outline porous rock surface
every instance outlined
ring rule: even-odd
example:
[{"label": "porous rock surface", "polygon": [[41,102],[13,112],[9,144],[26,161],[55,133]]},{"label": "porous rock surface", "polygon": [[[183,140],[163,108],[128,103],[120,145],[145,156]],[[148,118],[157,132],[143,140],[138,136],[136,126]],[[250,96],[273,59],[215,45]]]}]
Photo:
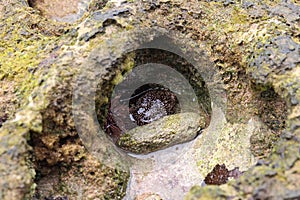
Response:
[{"label": "porous rock surface", "polygon": [[[49,198],[67,195],[71,198],[82,197],[89,199],[103,198],[120,199],[124,196],[128,178],[128,173],[104,166],[92,158],[84,147],[76,131],[72,117],[72,81],[79,67],[87,58],[92,50],[102,44],[105,39],[113,37],[115,33],[142,27],[162,27],[167,30],[178,31],[197,41],[206,52],[222,76],[222,80],[226,86],[228,101],[226,118],[230,122],[246,123],[252,116],[259,116],[275,134],[280,134],[278,141],[272,145],[271,155],[243,174],[240,178],[221,187],[215,186],[204,187],[194,186],[185,199],[254,198],[258,199],[277,198],[296,199],[300,197],[299,183],[300,171],[299,151],[300,117],[299,15],[299,4],[293,1],[220,1],[196,1],[166,0],[141,2],[131,1],[122,4],[116,1],[108,3],[104,7],[94,0],[83,18],[72,24],[55,22],[41,16],[39,12],[29,7],[26,1],[5,0],[0,2],[0,86],[7,92],[1,94],[1,111],[8,113],[9,120],[2,124],[0,131],[0,199],[32,199]],[[110,80],[124,69],[113,70],[103,69],[102,73],[105,80]],[[264,94],[275,94],[265,98]],[[284,111],[288,111],[287,120]],[[286,120],[286,126],[282,124]],[[265,140],[254,140],[260,142]]]}]

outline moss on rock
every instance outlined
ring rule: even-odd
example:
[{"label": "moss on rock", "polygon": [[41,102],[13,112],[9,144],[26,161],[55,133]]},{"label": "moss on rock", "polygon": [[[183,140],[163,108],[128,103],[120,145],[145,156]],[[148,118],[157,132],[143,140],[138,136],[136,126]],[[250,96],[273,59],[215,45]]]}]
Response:
[{"label": "moss on rock", "polygon": [[[57,23],[42,17],[24,1],[11,0],[0,2],[0,44],[1,86],[7,87],[16,99],[1,107],[1,110],[9,111],[9,119],[0,130],[0,170],[3,177],[0,182],[1,199],[30,199],[35,191],[39,192],[39,199],[51,195],[67,195],[71,198],[80,195],[75,190],[82,186],[81,177],[90,184],[85,190],[85,194],[91,194],[90,198],[123,198],[128,178],[128,173],[122,173],[106,167],[102,168],[100,161],[93,161],[83,145],[76,131],[72,115],[72,103],[73,79],[78,72],[78,68],[82,65],[93,49],[105,44],[106,39],[116,37],[115,33],[142,27],[162,27],[166,29],[180,32],[199,42],[200,47],[207,51],[208,55],[225,82],[228,100],[226,117],[230,123],[246,123],[251,117],[259,115],[259,110],[269,102],[261,100],[253,86],[262,85],[270,85],[285,101],[289,112],[286,129],[282,134],[283,127],[276,129],[276,133],[282,137],[272,150],[271,156],[253,167],[236,181],[230,182],[225,187],[194,187],[186,199],[210,198],[215,199],[227,197],[246,198],[299,198],[299,146],[300,124],[299,103],[300,99],[299,54],[299,5],[293,2],[265,1],[175,1],[143,2],[128,1],[121,8],[111,2],[101,11],[94,12],[93,8],[80,20],[73,24]],[[114,70],[102,69],[103,80],[111,81],[116,73]],[[284,109],[284,102],[277,95],[272,102],[273,106],[266,108],[269,112],[279,104]],[[97,192],[93,190],[105,181],[110,182]],[[285,110],[275,112],[276,116],[285,115]],[[58,186],[49,188],[43,187],[48,183]],[[265,122],[270,122],[271,126],[275,124],[266,117]],[[286,119],[279,119],[280,124]],[[92,7],[98,7],[95,2]],[[97,177],[92,178],[94,172]]]}]

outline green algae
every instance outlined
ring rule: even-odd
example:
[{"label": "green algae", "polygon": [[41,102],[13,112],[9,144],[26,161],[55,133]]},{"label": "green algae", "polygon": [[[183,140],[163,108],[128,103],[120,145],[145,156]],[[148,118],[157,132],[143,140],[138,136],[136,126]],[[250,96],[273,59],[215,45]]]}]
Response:
[{"label": "green algae", "polygon": [[28,8],[21,8],[16,10],[17,14],[3,18],[1,18],[1,24],[6,24],[2,29],[0,36],[0,60],[1,70],[0,68],[1,75],[0,80],[8,82],[15,82],[15,89],[14,91],[18,98],[23,100],[22,105],[26,102],[33,89],[37,87],[39,83],[38,80],[39,72],[41,67],[40,62],[44,60],[55,46],[57,36],[53,35],[57,30],[54,30],[52,35],[45,33],[44,34],[46,27],[41,28],[41,30],[36,30],[46,22]]},{"label": "green algae", "polygon": [[[260,109],[256,103],[261,100],[254,94],[260,91],[267,91],[270,85],[288,102],[290,97],[299,93],[297,89],[298,85],[296,82],[299,73],[292,72],[288,73],[282,69],[282,75],[276,74],[271,70],[268,64],[261,65],[259,69],[253,67],[256,56],[266,51],[266,49],[260,47],[270,42],[276,35],[287,35],[291,33],[295,35],[291,27],[275,16],[271,16],[268,12],[269,6],[277,6],[280,2],[266,1],[255,1],[252,9],[261,9],[260,5],[266,5],[265,9],[260,10],[256,17],[251,12],[252,8],[244,8],[237,2],[233,5],[223,6],[222,3],[210,2],[197,2],[196,6],[189,4],[190,9],[201,10],[203,18],[194,25],[188,28],[198,31],[197,34],[201,41],[205,42],[206,48],[211,59],[221,66],[221,70],[229,70],[241,75],[239,79],[244,81],[235,85],[231,85],[233,81],[239,82],[238,77],[227,84],[229,101],[229,111],[226,117],[230,116],[230,121],[237,121],[242,122],[248,120],[250,116],[257,115]],[[176,23],[176,16],[181,10],[171,6],[169,14],[165,17],[173,23],[168,22],[162,18],[158,20],[161,26],[167,26],[177,29],[171,25]],[[266,170],[262,170],[254,176],[258,180],[264,180],[264,174],[271,174]],[[270,72],[270,76],[266,78],[261,78],[254,73],[259,72],[263,72],[263,70]],[[241,100],[238,94],[243,91],[252,93],[254,97],[241,96]],[[248,105],[244,107],[240,103],[245,101],[248,97],[250,101]],[[260,84],[264,85],[259,89],[249,89],[249,87],[259,87]],[[243,112],[243,116],[233,114],[233,112]],[[261,183],[256,183],[255,187],[249,187],[250,192]],[[295,156],[291,156],[290,164],[295,158]],[[245,197],[246,192],[241,192],[241,196]],[[193,32],[188,30],[184,30],[186,34]],[[275,139],[266,143],[274,143],[277,139]],[[215,194],[217,190],[212,190],[211,195]],[[244,182],[243,188],[247,189],[246,183]],[[292,73],[293,73],[293,80],[289,79]],[[218,12],[218,8],[222,8],[222,12]],[[250,81],[244,84],[245,79]],[[277,154],[273,159],[278,159]],[[285,103],[278,98],[279,102]],[[198,191],[201,193],[205,188]],[[218,16],[212,14],[217,12]],[[244,117],[242,121],[237,120]],[[186,17],[187,20],[194,20]],[[233,191],[232,188],[227,191]],[[236,12],[232,10],[234,8]],[[290,83],[288,87],[287,83]]]},{"label": "green algae", "polygon": [[218,188],[215,186],[207,186],[204,188],[203,188],[200,186],[193,186],[195,187],[191,188],[190,193],[185,198],[185,200],[195,199],[199,199],[216,200],[220,200],[227,199],[227,193],[219,188]]},{"label": "green algae", "polygon": [[[6,156],[7,148],[19,148],[20,154],[24,152],[20,159],[26,160],[27,165],[20,164],[20,168],[14,171],[7,166],[7,173],[14,174],[28,174],[24,178],[19,180],[19,182],[11,182],[15,185],[24,185],[24,190],[20,191],[9,188],[2,187],[5,183],[1,182],[2,199],[31,199],[34,194],[36,189],[40,189],[39,184],[33,182],[35,174],[32,167],[31,156],[27,157],[27,153],[20,150],[31,148],[26,141],[32,144],[36,137],[41,137],[47,133],[46,117],[43,113],[45,109],[54,114],[49,107],[54,101],[50,94],[54,87],[61,87],[60,82],[68,81],[67,77],[74,74],[76,70],[64,69],[60,66],[69,65],[71,60],[65,56],[60,56],[60,50],[56,51],[61,45],[65,46],[75,44],[77,39],[75,35],[71,32],[61,36],[61,30],[66,31],[68,29],[66,25],[53,22],[47,22],[47,20],[34,13],[31,8],[25,8],[23,7],[16,11],[21,15],[18,22],[16,14],[0,20],[5,24],[3,33],[1,31],[1,55],[0,57],[2,81],[11,82],[16,83],[15,92],[22,101],[21,110],[17,114],[17,121],[12,129],[8,129],[8,126],[4,126],[1,132],[1,141],[5,144],[4,138],[9,137],[10,138],[4,146],[1,145],[1,157]],[[74,155],[74,162],[80,162],[87,154],[87,152],[73,150],[72,145],[65,145],[62,149],[63,156],[67,159]],[[109,175],[114,180],[120,179],[121,181],[125,180],[125,189],[128,177],[115,173]],[[122,195],[123,190],[117,184],[111,186],[121,189],[116,191],[117,195]],[[57,119],[55,123],[59,124],[63,124],[64,119],[56,115]],[[53,144],[53,140],[49,138],[51,140],[43,139],[43,142],[50,145]],[[125,65],[126,70],[129,70],[130,65]],[[5,192],[12,189],[11,195]],[[24,21],[20,20],[25,16],[27,17]],[[33,150],[35,151],[35,146],[33,143]],[[63,138],[57,137],[58,141]],[[40,90],[36,89],[39,87],[43,88]],[[39,169],[34,168],[39,173]],[[56,134],[63,131],[59,130]],[[22,107],[26,104],[26,108]],[[51,120],[47,123],[51,124]],[[20,145],[18,143],[22,141]]]},{"label": "green algae", "polygon": [[149,124],[142,126],[133,128],[123,135],[122,134],[120,138],[117,142],[117,145],[121,148],[127,151],[139,154],[145,154],[159,150],[178,144],[190,141],[197,135],[197,131],[205,127],[205,118],[200,118],[197,113],[180,113],[167,116],[160,119]]},{"label": "green algae", "polygon": [[[82,41],[78,42],[79,35],[71,36],[71,32],[63,38],[51,28],[47,29],[45,22],[38,22],[46,26],[30,30],[30,26],[23,26],[13,16],[5,21],[5,30],[1,36],[1,53],[0,57],[2,81],[14,81],[17,85],[15,90],[19,97],[23,100],[41,104],[36,108],[32,108],[36,113],[37,120],[33,118],[24,119],[20,120],[18,125],[13,126],[16,130],[16,135],[26,133],[20,137],[24,141],[28,140],[30,131],[37,133],[48,134],[46,126],[52,123],[51,118],[55,118],[53,125],[72,127],[70,120],[65,107],[59,107],[62,111],[56,111],[48,106],[55,103],[53,99],[67,91],[55,89],[53,92],[45,91],[43,97],[40,96],[41,91],[35,93],[36,97],[30,97],[31,92],[36,88],[41,87],[54,89],[50,86],[39,82],[38,76],[43,76],[44,80],[60,87],[68,87],[69,82],[64,84],[56,83],[65,81],[72,64],[72,60],[63,60],[69,68],[62,69],[59,62],[52,65],[42,65],[42,67],[57,68],[58,72],[52,71],[47,75],[39,72],[39,65],[59,42],[65,39],[66,48],[70,45],[79,45],[73,49],[88,42]],[[248,67],[256,55],[265,50],[258,48],[258,44],[268,44],[274,35],[289,33],[289,27],[264,12],[260,19],[253,19],[247,10],[241,7],[239,3],[225,7],[222,3],[212,2],[197,2],[196,8],[204,12],[204,17],[195,24],[190,26],[201,40],[205,42],[208,53],[213,61],[220,63],[224,70],[237,71],[237,74],[242,74],[241,69],[245,69],[249,75],[259,70]],[[265,85],[265,83],[274,85],[275,91],[289,101],[290,96],[295,96],[299,101],[300,97],[298,70],[299,64],[295,69],[288,73],[273,75],[267,80],[263,79],[259,80],[255,74],[251,79],[260,84]],[[246,177],[252,177],[253,185],[249,190],[248,194],[260,185],[264,179],[269,180],[267,176],[274,176],[284,182],[285,177],[282,169],[276,170],[277,174],[271,171],[269,167],[255,167]],[[275,147],[272,157],[273,162],[280,159],[278,152],[287,157],[288,163],[284,164],[285,160],[280,161],[280,166],[290,166],[294,164],[296,159],[294,155],[298,155],[295,141],[288,143],[282,142],[283,148]],[[76,55],[88,56],[90,51],[103,43],[102,32],[89,40],[90,48],[79,53]],[[155,19],[164,27],[173,28],[167,23],[173,20],[180,11],[176,10],[170,16],[156,15]],[[245,111],[251,116],[258,108],[249,106],[240,108],[238,102],[244,102],[239,99],[233,103],[233,109],[237,113]],[[229,95],[235,98],[236,92],[240,93],[248,88],[247,84],[229,85],[228,91],[233,90]],[[202,190],[210,190],[206,197],[220,198],[225,195],[219,188],[211,189],[206,187]],[[43,127],[40,120],[39,109],[51,113],[47,119],[43,114]],[[17,12],[24,13],[34,17],[28,19],[24,16],[19,19],[38,21],[31,13],[22,9]],[[121,79],[121,69],[117,73],[111,85],[117,84]],[[278,2],[270,1],[257,1],[258,4],[266,4],[272,6],[276,6]],[[1,130],[4,136],[15,132],[5,126]],[[28,31],[36,37],[21,35],[18,29]],[[133,61],[129,61],[127,65],[122,68],[129,71],[134,65]],[[18,143],[18,138],[12,138],[8,144],[14,146]],[[299,115],[295,110],[291,118],[295,121]],[[131,29],[135,27],[129,23],[124,25],[125,29]],[[261,68],[269,73],[269,67],[266,63]],[[240,196],[246,197],[247,187],[245,191],[241,191]],[[63,135],[65,129],[56,130],[58,134]],[[1,145],[1,153],[5,152],[7,147]],[[63,75],[57,79],[50,81],[57,74]],[[248,184],[247,179],[241,179],[241,184]],[[247,117],[236,115],[236,118],[245,118],[241,121],[246,121]],[[29,117],[32,113],[27,115],[28,109],[21,114]],[[21,126],[25,121],[30,130]],[[146,26],[150,23],[148,19],[142,22]],[[32,184],[29,190],[33,190],[36,184]],[[201,193],[196,187],[193,192]],[[53,98],[48,97],[52,95],[58,95]],[[220,12],[220,17],[214,14]],[[45,140],[48,145],[51,140]],[[101,28],[103,24],[99,24],[98,28]],[[82,159],[80,155],[75,159]],[[111,29],[112,32],[120,29]],[[103,102],[109,101],[107,97]],[[31,174],[29,180],[35,175]],[[62,140],[63,136],[56,141]],[[165,19],[169,20],[164,24]],[[56,59],[63,59],[62,56]],[[64,124],[65,119],[68,123]]]}]

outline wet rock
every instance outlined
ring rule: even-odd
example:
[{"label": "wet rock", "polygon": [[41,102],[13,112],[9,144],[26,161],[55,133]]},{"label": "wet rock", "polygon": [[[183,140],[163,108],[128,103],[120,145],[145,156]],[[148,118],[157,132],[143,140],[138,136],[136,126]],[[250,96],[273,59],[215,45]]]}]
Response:
[{"label": "wet rock", "polygon": [[[158,26],[163,27],[168,31],[177,30],[198,41],[199,46],[206,50],[211,60],[217,63],[221,63],[226,70],[233,72],[230,81],[234,87],[228,87],[227,91],[229,96],[233,94],[234,98],[242,96],[241,100],[233,105],[233,98],[228,101],[228,111],[236,110],[234,117],[239,124],[245,114],[254,114],[258,107],[247,98],[247,94],[251,93],[242,83],[248,84],[250,77],[243,71],[247,69],[255,82],[272,84],[276,92],[286,99],[289,108],[292,112],[287,122],[290,135],[288,142],[284,137],[272,153],[268,161],[251,169],[230,186],[227,185],[226,193],[218,187],[194,187],[187,199],[204,197],[213,199],[222,198],[290,198],[299,198],[299,143],[296,139],[299,135],[299,112],[295,108],[300,101],[299,90],[299,47],[297,39],[299,35],[298,5],[292,1],[279,2],[269,1],[248,1],[248,9],[244,9],[236,0],[234,6],[230,5],[232,1],[216,1],[221,3],[229,2],[229,6],[223,6],[217,3],[208,1],[159,1],[148,11],[143,10],[143,2],[129,4],[133,8],[131,13],[135,17],[118,15],[104,23],[105,19],[98,17],[98,21],[92,17],[84,23],[68,26],[54,23],[46,20],[26,5],[27,1],[11,0],[9,4],[5,1],[0,2],[0,25],[1,33],[0,47],[1,79],[9,86],[11,81],[16,84],[13,89],[22,101],[9,103],[20,109],[16,118],[4,124],[0,132],[1,142],[0,147],[1,153],[0,166],[2,177],[0,184],[2,199],[30,199],[35,188],[44,189],[33,182],[40,178],[34,174],[40,169],[30,163],[31,155],[35,158],[49,157],[49,153],[55,153],[58,147],[62,149],[62,155],[54,156],[53,163],[71,170],[60,171],[60,177],[53,176],[55,180],[66,179],[65,191],[69,191],[76,176],[82,173],[91,176],[97,167],[93,165],[81,166],[82,159],[70,147],[76,133],[71,112],[72,86],[71,81],[76,71],[93,49],[103,45],[107,39],[111,40],[117,32],[151,26],[154,20]],[[103,189],[101,180],[87,179],[88,183],[99,183],[101,187],[88,187],[87,192],[94,192],[101,188],[100,198],[113,193],[113,199],[121,198],[126,187],[118,185],[114,180],[118,173],[111,169],[111,173],[102,175],[105,170],[99,169],[99,176],[107,178],[118,190]],[[244,143],[238,137],[247,126],[238,124],[221,129],[229,139],[224,143],[218,139],[218,149],[226,148],[232,137],[237,146]],[[32,148],[39,147],[31,138],[32,134],[40,138],[45,142],[45,147],[39,156],[32,155]],[[234,151],[234,155],[218,150],[216,154],[208,151],[218,159],[228,156],[238,158],[240,152]],[[109,84],[115,68],[101,71],[101,77]],[[62,47],[49,62],[42,63],[49,58],[54,46]],[[59,193],[61,187],[54,188],[50,183],[52,193]],[[44,170],[49,171],[53,166],[46,163]],[[200,15],[190,15],[192,9]],[[79,176],[76,180],[81,184],[83,179]],[[213,142],[217,139],[213,137],[206,141]],[[207,143],[202,146],[210,148],[211,143]],[[107,57],[115,57],[115,51]],[[49,180],[50,175],[48,174],[43,178]],[[80,191],[76,186],[72,191]],[[51,134],[57,137],[44,137]],[[36,163],[38,167],[44,160]],[[123,184],[127,179],[122,177]],[[214,84],[223,80],[215,80]],[[255,9],[258,13],[252,14]],[[199,42],[204,41],[205,45]],[[74,194],[70,194],[73,199]]]},{"label": "wet rock", "polygon": [[178,100],[175,94],[168,90],[164,89],[152,89],[141,95],[137,94],[137,96],[132,99],[129,103],[131,105],[130,112],[132,116],[134,121],[140,126],[143,125],[148,124],[161,118],[167,115],[178,113],[180,109]]},{"label": "wet rock", "polygon": [[195,113],[182,113],[178,114],[170,115],[162,118],[149,124],[139,127],[133,129],[121,136],[117,143],[119,147],[127,151],[139,154],[145,154],[162,149],[166,148],[173,145],[189,141],[193,139],[197,136],[197,132],[201,129],[205,127],[205,118],[200,116]]}]

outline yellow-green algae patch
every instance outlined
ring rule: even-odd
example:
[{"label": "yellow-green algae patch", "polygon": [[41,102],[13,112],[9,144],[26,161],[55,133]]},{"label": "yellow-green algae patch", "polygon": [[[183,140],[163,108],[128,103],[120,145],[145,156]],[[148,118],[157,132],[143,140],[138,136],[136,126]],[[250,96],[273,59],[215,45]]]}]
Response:
[{"label": "yellow-green algae patch", "polygon": [[[75,168],[73,171],[77,174],[79,169],[86,173],[87,167],[80,165],[86,158],[88,154],[81,143],[77,144],[67,144],[57,147],[57,142],[61,142],[69,133],[71,139],[75,138],[79,141],[78,137],[71,135],[75,132],[68,132],[68,126],[72,126],[73,122],[70,116],[66,120],[65,111],[70,115],[71,111],[62,106],[63,110],[53,110],[53,103],[62,96],[67,93],[69,94],[70,90],[62,88],[70,83],[70,77],[77,71],[71,66],[80,63],[81,58],[72,63],[74,59],[68,55],[73,52],[79,54],[81,50],[86,56],[88,51],[77,47],[77,51],[68,45],[76,44],[77,35],[72,33],[68,34],[66,33],[71,30],[71,26],[50,21],[40,16],[31,8],[19,6],[14,9],[10,8],[10,12],[1,18],[0,52],[1,76],[1,81],[8,85],[11,82],[15,83],[14,92],[19,97],[22,109],[16,115],[14,121],[10,121],[1,128],[0,135],[1,139],[0,152],[1,158],[6,160],[1,166],[7,175],[0,183],[1,194],[0,199],[31,199],[35,189],[40,190],[43,185],[39,186],[40,182],[33,183],[35,177],[37,182],[41,173],[35,162],[46,154],[60,151],[61,156],[53,156],[49,161],[49,166],[41,169],[49,170],[52,168],[55,169],[59,168],[50,164],[63,163],[63,166],[71,166]],[[107,188],[95,192],[95,195],[90,197],[92,199],[97,198],[112,198],[110,192],[106,191],[108,187],[114,188],[112,193],[120,196],[126,186],[127,174],[120,173],[116,170],[103,167],[99,173],[93,172],[97,167],[90,166],[92,172],[103,182],[111,181],[111,183],[105,186]],[[59,137],[51,137],[52,132],[49,131],[48,126],[52,126],[55,123],[58,127],[54,133]],[[40,147],[34,143],[36,138],[43,140],[38,144],[44,144],[50,149],[42,148],[35,150]],[[64,171],[61,179],[70,179],[68,171]],[[99,187],[102,183],[98,181],[96,186],[87,188],[89,194],[93,187],[99,189]],[[87,178],[87,174],[77,176],[80,180],[78,184],[82,184],[82,177]],[[59,186],[66,185],[73,180],[65,180]],[[10,153],[19,157],[19,160],[9,157]],[[56,188],[52,188],[52,192],[61,192]],[[52,121],[48,119],[46,113],[55,120]],[[16,180],[11,180],[7,177],[14,177],[18,176]],[[95,180],[91,178],[87,182],[94,183]],[[39,154],[30,154],[33,150]],[[51,181],[52,174],[47,174]],[[38,174],[30,172],[35,172],[32,168],[33,166]],[[66,130],[59,126],[65,126]],[[128,65],[124,67],[129,70]],[[126,185],[120,187],[121,183]],[[66,103],[71,103],[67,99]],[[20,106],[15,104],[16,108]],[[10,183],[8,186],[6,180]]]},{"label": "yellow-green algae patch", "polygon": [[44,66],[39,64],[46,58],[47,58],[55,46],[58,38],[64,28],[64,24],[54,24],[53,22],[49,22],[37,14],[29,7],[22,7],[14,10],[10,16],[3,15],[0,22],[2,24],[0,36],[0,80],[8,83],[13,82],[15,88],[13,92],[15,93],[21,102],[19,103],[25,103],[33,89],[38,85],[38,76],[40,75],[40,71]]},{"label": "yellow-green algae patch", "polygon": [[[231,5],[224,7],[221,3],[211,2],[190,2],[186,5],[187,2],[182,1],[180,6],[173,7],[170,11],[164,8],[168,3],[155,11],[151,11],[147,12],[147,19],[139,18],[146,27],[154,21],[148,19],[155,19],[160,26],[172,29],[176,28],[176,23],[177,15],[182,12],[181,7],[185,6],[189,9],[199,10],[203,15],[200,20],[196,20],[186,17],[188,23],[184,26],[190,31],[184,30],[182,31],[187,34],[191,33],[196,38],[206,42],[206,47],[212,60],[221,67],[220,71],[233,73],[233,80],[227,86],[230,92],[228,96],[233,103],[230,107],[232,112],[228,112],[228,116],[233,112],[237,114],[232,117],[239,122],[239,118],[244,118],[240,121],[246,121],[260,109],[255,107],[256,101],[252,103],[250,84],[243,78],[248,78],[243,70],[248,67],[249,60],[252,61],[250,56],[252,52],[257,50],[256,46],[258,42],[264,43],[273,36],[268,32],[276,28],[277,20],[266,20],[270,18],[264,11],[260,19],[254,19],[244,16],[244,9],[240,8],[240,3],[236,1],[236,5]],[[18,84],[16,88],[21,88],[21,82],[26,81],[29,83],[24,88],[16,90],[20,97],[26,99],[28,95],[37,84],[37,81],[33,77],[39,73],[23,72],[18,75],[13,73],[15,73],[22,69],[19,65],[34,63],[33,70],[39,62],[34,60],[35,56],[39,61],[43,60],[42,56],[34,54],[33,50],[36,49],[39,54],[47,53],[39,49],[39,45],[47,48],[47,43],[60,37],[58,32],[53,29],[47,27],[44,22],[39,22],[38,18],[31,18],[30,10],[18,10],[18,12],[28,14],[30,20],[36,21],[37,23],[32,23],[33,33],[37,32],[38,36],[31,41],[28,37],[19,35],[15,32],[16,35],[11,34],[16,26],[22,30],[26,29],[27,26],[18,25],[19,24],[14,17],[7,18],[10,26],[6,27],[6,38],[1,34],[1,39],[11,40],[20,48],[26,48],[17,51],[17,55],[25,60],[17,60],[19,64],[14,66],[19,70],[10,69],[10,64],[13,64],[13,58],[10,58],[9,52],[13,52],[12,46],[7,50],[3,49],[7,43],[1,44],[1,54],[8,60],[5,64],[5,75],[1,79],[14,81]],[[49,109],[49,118],[43,119],[50,120],[53,118],[55,123],[52,124],[48,121],[42,125],[50,125],[49,131],[52,125],[58,126],[64,124],[64,117],[70,110],[60,107],[57,111],[53,111],[56,107]],[[289,95],[285,89],[281,89],[289,82],[284,83],[284,75],[282,78],[279,86],[275,86],[275,90],[282,94],[282,96],[288,97]],[[274,150],[281,152],[283,156],[288,156],[292,153],[297,154],[297,148],[293,148],[292,151],[288,151],[285,145],[282,149],[278,147]],[[268,173],[266,168],[261,166],[254,175],[253,182],[256,182],[255,176],[259,177],[258,173]],[[287,26],[280,24],[278,29],[280,33],[285,33]],[[257,1],[258,4],[267,2],[268,5],[277,5],[272,1]],[[214,190],[212,190],[212,195],[217,198],[222,195]],[[43,141],[51,147],[51,137]],[[237,115],[244,110],[246,117]],[[23,16],[19,18],[25,21],[25,25],[28,18]],[[28,128],[25,135],[20,138],[28,138]],[[96,42],[90,47],[93,48],[97,46],[97,40],[93,40]],[[66,118],[68,126],[72,127],[71,122]],[[292,155],[289,164],[295,162]],[[64,171],[65,179],[70,171]],[[297,112],[294,112],[293,119],[297,118]],[[76,167],[80,168],[81,162],[72,167]],[[34,100],[42,101],[38,95]],[[236,12],[232,12],[232,8],[236,6]],[[40,132],[39,126],[33,130]],[[62,92],[57,95],[64,94],[65,90],[57,91]],[[80,153],[78,157],[74,159],[80,159],[82,155]],[[26,79],[32,75],[33,80]],[[287,145],[295,145],[294,141]],[[65,147],[66,151],[70,150],[72,146],[69,148]],[[11,144],[18,140],[12,139]],[[232,34],[237,32],[237,38]],[[59,130],[55,133],[61,133],[63,130]],[[240,102],[247,102],[241,106]],[[88,51],[82,55],[87,56]],[[244,179],[243,185],[248,180]],[[73,173],[79,173],[75,169]],[[250,19],[249,24],[246,19]],[[67,72],[62,72],[62,74],[67,74]],[[55,92],[49,94],[56,95]],[[22,127],[22,123],[17,125]],[[296,96],[299,97],[299,91]],[[51,101],[52,104],[57,101]],[[167,16],[165,12],[169,12]],[[9,130],[5,127],[5,131]],[[278,160],[278,157],[273,158]],[[112,32],[116,30],[111,29]],[[37,28],[33,28],[37,25]],[[7,133],[2,135],[8,135]]]}]

